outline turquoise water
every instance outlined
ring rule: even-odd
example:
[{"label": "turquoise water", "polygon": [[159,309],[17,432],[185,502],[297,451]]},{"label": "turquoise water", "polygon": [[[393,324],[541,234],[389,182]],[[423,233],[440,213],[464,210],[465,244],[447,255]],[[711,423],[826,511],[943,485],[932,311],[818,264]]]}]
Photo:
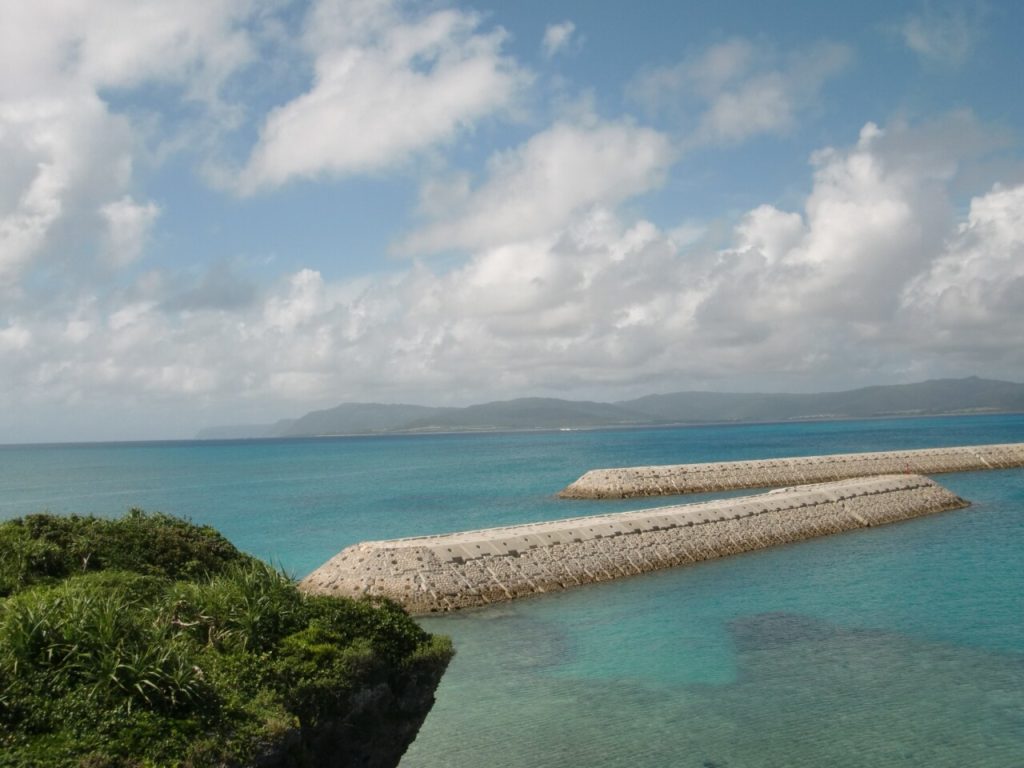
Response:
[{"label": "turquoise water", "polygon": [[[437,704],[401,766],[683,766],[729,768],[772,766],[1024,766],[1024,470],[946,475],[939,480],[975,503],[967,510],[726,559],[424,622],[431,629],[452,635],[459,651],[439,689]],[[646,502],[568,502],[552,494],[591,467],[1024,441],[1024,415],[666,429],[243,442],[0,447],[0,519],[42,510],[115,515],[133,505],[182,515],[217,526],[244,549],[277,562],[299,577],[352,542],[633,508]]]}]

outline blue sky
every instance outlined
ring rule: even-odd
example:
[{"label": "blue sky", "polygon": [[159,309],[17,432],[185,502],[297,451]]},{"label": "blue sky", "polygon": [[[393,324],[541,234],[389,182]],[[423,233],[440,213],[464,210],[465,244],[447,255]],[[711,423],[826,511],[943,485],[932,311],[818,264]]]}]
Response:
[{"label": "blue sky", "polygon": [[346,401],[461,404],[532,395],[610,400],[676,390],[809,391],[967,374],[1024,380],[1024,101],[1020,97],[1024,6],[1015,2],[513,2],[402,2],[396,0],[44,0],[0,5],[0,285],[0,442],[187,437],[208,424],[267,422]]}]

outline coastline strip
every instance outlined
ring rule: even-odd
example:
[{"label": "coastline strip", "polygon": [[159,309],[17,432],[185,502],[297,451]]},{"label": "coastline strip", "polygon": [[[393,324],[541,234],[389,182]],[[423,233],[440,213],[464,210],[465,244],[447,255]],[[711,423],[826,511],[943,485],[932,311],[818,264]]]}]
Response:
[{"label": "coastline strip", "polygon": [[968,506],[967,502],[926,477],[905,474],[850,479],[836,482],[779,489],[758,495],[682,505],[431,536],[361,543],[346,548],[300,582],[299,588],[309,593],[347,596],[380,595],[396,600],[413,614],[427,614],[480,606],[754,550],[865,527],[875,526]]},{"label": "coastline strip", "polygon": [[563,499],[614,499],[714,492],[752,488],[772,488],[804,483],[818,483],[857,477],[900,473],[933,474],[1024,467],[1024,443],[1013,443],[909,450],[674,465],[613,468],[591,470],[557,494]]}]

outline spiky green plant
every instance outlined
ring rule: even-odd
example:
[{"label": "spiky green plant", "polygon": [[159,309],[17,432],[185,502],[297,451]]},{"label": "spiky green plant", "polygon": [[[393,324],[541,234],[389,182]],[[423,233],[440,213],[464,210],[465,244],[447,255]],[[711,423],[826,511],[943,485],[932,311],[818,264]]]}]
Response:
[{"label": "spiky green plant", "polygon": [[426,670],[434,682],[452,655],[450,641],[429,636],[393,602],[304,597],[285,574],[233,549],[217,532],[165,516],[135,512],[118,521],[40,516],[0,524],[0,583],[7,586],[7,597],[0,597],[0,766],[102,767],[244,765],[290,730],[304,734],[348,717],[365,700],[360,691],[399,690]]}]

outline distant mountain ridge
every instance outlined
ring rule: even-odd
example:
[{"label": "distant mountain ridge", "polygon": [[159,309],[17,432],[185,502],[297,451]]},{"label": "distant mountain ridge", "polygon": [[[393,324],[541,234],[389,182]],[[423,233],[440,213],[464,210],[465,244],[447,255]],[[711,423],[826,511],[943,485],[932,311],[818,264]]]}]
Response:
[{"label": "distant mountain ridge", "polygon": [[885,417],[980,412],[1024,412],[1024,384],[972,377],[960,379],[936,379],[913,384],[874,386],[845,391],[808,394],[764,393],[724,393],[693,391],[648,396],[610,403],[543,398],[524,398],[460,407],[434,407],[402,404],[346,403],[330,409],[313,411],[297,419],[284,419],[273,424],[212,427],[201,431],[196,439],[237,439],[436,432],[598,428],[602,427]]}]

